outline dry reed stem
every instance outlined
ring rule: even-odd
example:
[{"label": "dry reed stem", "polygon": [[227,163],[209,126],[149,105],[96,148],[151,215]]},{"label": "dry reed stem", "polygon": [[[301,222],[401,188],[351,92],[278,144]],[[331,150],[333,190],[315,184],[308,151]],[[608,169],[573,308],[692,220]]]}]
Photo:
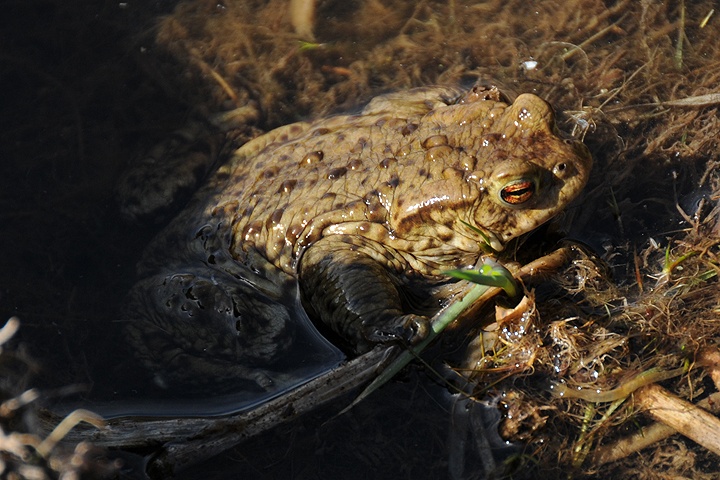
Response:
[{"label": "dry reed stem", "polygon": [[641,389],[634,395],[636,404],[654,419],[665,424],[685,436],[691,439],[715,454],[720,456],[720,419],[693,404],[674,395],[660,386],[653,384]]},{"label": "dry reed stem", "polygon": [[697,363],[705,368],[714,383],[716,389],[720,390],[720,349],[708,347],[710,348],[703,349],[698,355]]},{"label": "dry reed stem", "polygon": [[314,40],[313,28],[315,21],[315,16],[316,4],[315,0],[290,0],[289,9],[290,21],[296,33],[305,40],[312,41]]},{"label": "dry reed stem", "polygon": [[44,457],[47,457],[57,444],[60,441],[80,422],[85,422],[102,429],[105,425],[104,419],[98,415],[85,409],[77,409],[66,416],[44,440],[36,448],[39,454]]},{"label": "dry reed stem", "polygon": [[20,322],[17,317],[11,317],[6,323],[0,330],[0,347],[3,345],[13,337],[19,328]]},{"label": "dry reed stem", "polygon": [[[663,423],[655,423],[632,435],[614,442],[613,444],[601,446],[597,448],[594,456],[594,464],[598,466],[619,460],[653,445],[671,436],[676,433],[675,429]],[[720,393],[715,393],[697,403],[697,407],[705,409],[715,413],[720,412]]]}]

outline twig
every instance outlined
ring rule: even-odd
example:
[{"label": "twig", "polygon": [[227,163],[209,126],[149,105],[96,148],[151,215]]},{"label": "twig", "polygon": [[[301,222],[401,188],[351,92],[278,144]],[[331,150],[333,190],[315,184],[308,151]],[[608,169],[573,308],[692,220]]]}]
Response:
[{"label": "twig", "polygon": [[44,440],[36,448],[38,452],[42,457],[46,458],[61,439],[62,440],[79,422],[86,422],[98,428],[104,427],[105,423],[102,417],[90,411],[82,409],[77,409],[66,416]]},{"label": "twig", "polygon": [[704,367],[715,384],[716,389],[720,390],[720,350],[714,347],[709,347],[700,351],[697,358],[697,364]]},{"label": "twig", "polygon": [[13,337],[19,328],[20,322],[17,317],[11,317],[6,323],[0,330],[0,347],[3,345]]},{"label": "twig", "polygon": [[650,385],[635,393],[636,404],[640,407],[646,409],[646,413],[656,420],[665,424],[716,454],[720,456],[720,419],[687,401],[679,398],[658,385]]},{"label": "twig", "polygon": [[[594,461],[595,465],[598,466],[619,460],[648,447],[669,437],[676,433],[674,428],[663,423],[655,423],[632,435],[622,439],[610,445],[606,445],[597,447],[595,452]],[[709,410],[717,414],[720,410],[720,393],[715,393],[697,403],[697,407]]]},{"label": "twig", "polygon": [[678,29],[678,35],[674,58],[675,64],[676,69],[681,70],[683,63],[683,40],[685,36],[684,30],[685,28],[685,7],[684,0],[681,0],[680,5],[680,17]]}]

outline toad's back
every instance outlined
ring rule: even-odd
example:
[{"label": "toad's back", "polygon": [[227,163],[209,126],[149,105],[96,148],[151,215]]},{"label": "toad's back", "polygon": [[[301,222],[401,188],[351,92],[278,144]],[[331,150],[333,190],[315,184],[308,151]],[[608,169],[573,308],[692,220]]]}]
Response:
[{"label": "toad's back", "polygon": [[[422,89],[404,101],[399,95],[380,97],[359,115],[338,116],[313,123],[297,123],[283,127],[246,144],[235,153],[231,162],[220,169],[215,180],[222,193],[207,214],[223,217],[232,224],[232,253],[240,261],[250,249],[290,275],[296,270],[296,261],[303,249],[327,235],[347,234],[364,238],[366,243],[416,257],[415,268],[427,273],[435,272],[437,264],[446,266],[448,255],[454,256],[454,264],[472,263],[479,251],[478,236],[464,225],[463,221],[496,235],[502,242],[547,220],[568,201],[549,190],[544,200],[536,193],[530,209],[524,209],[518,221],[514,204],[487,198],[494,183],[539,175],[528,157],[551,171],[559,162],[575,171],[577,159],[587,158],[573,145],[569,145],[555,135],[552,110],[542,99],[524,94],[511,106],[491,98],[457,102],[460,92],[446,88],[440,96],[434,89]],[[574,196],[584,182],[580,179],[576,185],[565,185],[566,197]]]}]

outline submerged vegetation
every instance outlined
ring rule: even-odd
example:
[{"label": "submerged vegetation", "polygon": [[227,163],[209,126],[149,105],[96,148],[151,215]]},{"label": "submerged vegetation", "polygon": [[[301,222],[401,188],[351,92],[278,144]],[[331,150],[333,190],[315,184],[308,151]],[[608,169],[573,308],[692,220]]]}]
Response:
[{"label": "submerged vegetation", "polygon": [[[554,271],[523,279],[526,297],[516,308],[498,309],[491,321],[485,312],[449,332],[460,346],[444,361],[455,373],[453,385],[476,401],[495,404],[502,414],[498,435],[521,446],[532,459],[531,475],[560,470],[576,478],[684,476],[698,479],[717,478],[720,430],[716,409],[720,387],[720,287],[720,163],[718,155],[720,91],[720,17],[710,1],[685,2],[576,0],[551,2],[503,1],[244,1],[181,1],[164,13],[124,4],[123,10],[91,12],[95,22],[77,25],[81,2],[42,5],[58,14],[51,30],[34,24],[53,52],[36,51],[30,44],[1,56],[8,66],[0,76],[6,90],[18,89],[17,100],[4,105],[3,117],[17,120],[1,133],[10,160],[1,167],[9,186],[0,200],[4,208],[3,271],[18,273],[3,279],[2,307],[27,319],[29,345],[60,345],[52,354],[68,356],[60,373],[52,371],[58,358],[33,352],[45,366],[37,375],[67,383],[91,381],[95,368],[112,377],[111,360],[89,367],[113,338],[81,347],[88,327],[103,331],[132,278],[132,266],[143,239],[116,223],[112,212],[112,184],[128,161],[192,117],[208,118],[237,142],[294,120],[354,109],[377,93],[427,84],[471,83],[479,77],[498,84],[510,95],[533,91],[556,106],[561,130],[584,138],[596,161],[593,176],[582,198],[548,228],[506,248],[505,261],[529,263],[552,249],[559,232],[567,233],[566,260]],[[109,29],[129,47],[98,52],[92,40]],[[62,65],[57,57],[72,46]],[[64,38],[71,29],[79,38]]]}]

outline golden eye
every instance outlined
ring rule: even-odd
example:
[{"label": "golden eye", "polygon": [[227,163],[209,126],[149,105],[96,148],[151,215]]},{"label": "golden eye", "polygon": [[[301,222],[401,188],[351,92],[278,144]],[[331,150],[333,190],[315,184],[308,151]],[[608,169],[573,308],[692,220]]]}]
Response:
[{"label": "golden eye", "polygon": [[532,198],[536,190],[536,184],[533,180],[523,179],[520,179],[509,182],[500,190],[499,195],[500,199],[506,204],[510,206],[517,206],[526,202]]}]

